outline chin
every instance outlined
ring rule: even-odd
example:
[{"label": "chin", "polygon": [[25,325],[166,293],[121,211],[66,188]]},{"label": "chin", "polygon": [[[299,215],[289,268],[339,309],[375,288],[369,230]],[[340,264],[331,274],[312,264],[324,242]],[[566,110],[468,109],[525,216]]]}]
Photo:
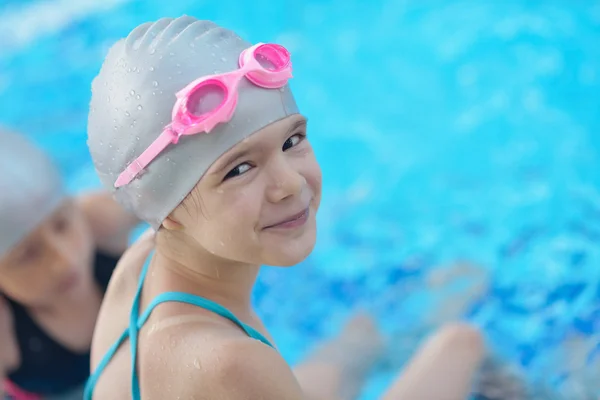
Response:
[{"label": "chin", "polygon": [[268,252],[268,256],[267,258],[269,262],[265,262],[264,264],[273,266],[286,267],[290,267],[298,264],[305,260],[311,253],[315,246],[316,238],[314,234],[310,235],[306,235],[300,240],[294,240],[287,243],[283,243],[278,245],[274,245],[272,249]]}]

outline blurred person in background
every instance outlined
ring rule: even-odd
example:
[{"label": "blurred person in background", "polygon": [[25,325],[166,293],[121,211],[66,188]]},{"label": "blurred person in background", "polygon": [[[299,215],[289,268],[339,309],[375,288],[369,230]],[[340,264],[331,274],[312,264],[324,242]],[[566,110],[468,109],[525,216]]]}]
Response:
[{"label": "blurred person in background", "polygon": [[[88,143],[97,172],[107,190],[115,191],[115,199],[153,227],[154,231],[135,243],[122,257],[103,302],[92,347],[92,375],[85,390],[85,400],[142,399],[313,400],[351,400],[357,396],[369,372],[387,348],[371,318],[360,314],[352,319],[337,337],[320,345],[303,363],[292,369],[280,355],[270,335],[252,307],[251,293],[261,265],[295,266],[310,254],[316,241],[316,217],[321,195],[321,172],[307,137],[307,121],[298,110],[287,82],[292,74],[288,50],[275,44],[251,45],[233,32],[208,22],[185,16],[140,25],[111,48],[93,85],[88,126]],[[474,374],[485,351],[480,333],[470,326],[450,323],[427,340],[386,393],[384,399],[463,400],[469,395]]]},{"label": "blurred person in background", "polygon": [[0,332],[0,381],[4,381],[4,392],[15,399],[81,399],[83,385],[89,374],[90,347],[96,319],[104,293],[118,260],[127,247],[130,232],[138,223],[138,219],[125,212],[111,198],[110,193],[102,192],[73,197],[67,196],[57,167],[48,156],[19,134],[0,130]]}]

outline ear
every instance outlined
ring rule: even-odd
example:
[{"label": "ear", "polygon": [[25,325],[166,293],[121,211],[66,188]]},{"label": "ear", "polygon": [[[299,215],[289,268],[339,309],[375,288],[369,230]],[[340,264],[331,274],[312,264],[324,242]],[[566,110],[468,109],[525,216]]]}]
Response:
[{"label": "ear", "polygon": [[182,231],[184,228],[182,224],[174,219],[172,216],[168,216],[163,222],[162,225],[166,230],[173,231]]}]

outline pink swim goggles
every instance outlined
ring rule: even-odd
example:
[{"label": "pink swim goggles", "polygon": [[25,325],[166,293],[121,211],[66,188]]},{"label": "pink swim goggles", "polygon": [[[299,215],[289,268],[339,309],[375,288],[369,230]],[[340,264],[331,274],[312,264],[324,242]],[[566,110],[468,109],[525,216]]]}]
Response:
[{"label": "pink swim goggles", "polygon": [[[244,77],[257,86],[273,89],[284,87],[292,76],[292,67],[290,53],[281,45],[259,43],[241,52],[239,59],[239,69],[230,72],[202,77],[192,82],[176,94],[177,99],[172,112],[172,121],[152,144],[121,173],[114,184],[117,188],[128,184],[138,176],[142,170],[160,154],[169,144],[176,144],[181,136],[202,133],[209,133],[217,124],[228,122],[232,117],[237,104],[239,83]],[[217,95],[223,98],[218,105],[203,107]]]}]

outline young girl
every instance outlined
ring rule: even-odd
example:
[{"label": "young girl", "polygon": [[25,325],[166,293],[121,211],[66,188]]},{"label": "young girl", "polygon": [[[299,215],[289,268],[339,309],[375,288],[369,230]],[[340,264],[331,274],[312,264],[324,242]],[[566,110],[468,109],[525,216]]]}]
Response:
[{"label": "young girl", "polygon": [[83,385],[89,375],[90,349],[93,330],[104,292],[119,257],[127,247],[129,231],[139,222],[136,218],[125,212],[105,193],[92,194],[72,199],[65,195],[59,173],[48,157],[20,135],[0,130],[0,375],[0,381],[6,380],[4,390],[15,399],[41,398],[48,399],[82,396]]},{"label": "young girl", "polygon": [[[294,371],[286,364],[251,305],[251,292],[261,264],[290,267],[308,257],[316,241],[316,216],[321,196],[321,172],[307,137],[307,121],[297,107],[287,81],[293,76],[290,55],[284,47],[272,44],[249,44],[232,32],[207,21],[186,17],[142,24],[111,49],[92,88],[88,143],[100,179],[107,188],[114,190],[115,198],[158,231],[135,244],[124,256],[112,280],[100,314],[93,345],[92,374],[84,399],[274,399],[351,399],[358,393],[362,379],[382,351],[382,343],[370,319],[360,316],[351,321],[337,339],[327,344]],[[388,399],[460,399],[467,395],[471,376],[483,352],[479,334],[468,326],[449,326],[432,339],[388,392]]]}]

